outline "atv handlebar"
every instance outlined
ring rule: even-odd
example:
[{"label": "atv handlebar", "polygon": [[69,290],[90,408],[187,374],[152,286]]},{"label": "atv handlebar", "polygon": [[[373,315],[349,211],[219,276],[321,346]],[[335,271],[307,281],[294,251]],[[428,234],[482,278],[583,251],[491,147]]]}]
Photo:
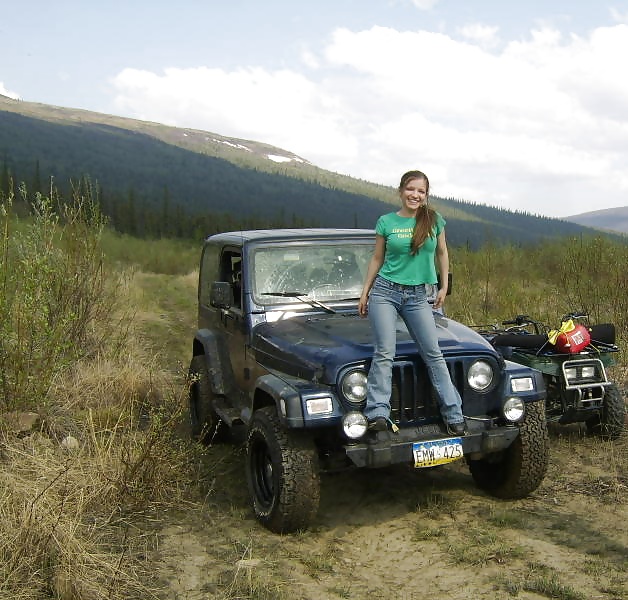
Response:
[{"label": "atv handlebar", "polygon": [[[538,321],[533,319],[527,315],[520,314],[511,319],[505,320],[501,322],[503,329],[496,325],[488,326],[475,326],[482,331],[494,335],[498,333],[504,333],[508,334],[515,333],[522,333],[526,332],[525,328],[531,326],[533,327],[535,334],[539,335],[541,334],[545,335],[551,328]],[[588,319],[589,315],[582,311],[573,311],[563,316],[561,320],[563,321],[584,319]]]},{"label": "atv handlebar", "polygon": [[575,311],[577,312],[572,312],[567,314],[562,317],[562,321],[566,321],[570,319],[588,319],[589,317],[588,313],[583,312],[579,312]]},{"label": "atv handlebar", "polygon": [[[533,319],[527,315],[518,315],[513,319],[502,321],[502,325],[508,326],[525,327],[523,326],[533,325],[537,328],[541,327],[541,323]],[[568,313],[562,317],[561,321],[585,319],[588,319],[589,315],[582,311],[575,311]]]},{"label": "atv handlebar", "polygon": [[519,326],[532,325],[536,325],[537,323],[536,321],[532,320],[529,316],[525,315],[517,315],[514,319],[502,321],[502,325],[512,325]]}]

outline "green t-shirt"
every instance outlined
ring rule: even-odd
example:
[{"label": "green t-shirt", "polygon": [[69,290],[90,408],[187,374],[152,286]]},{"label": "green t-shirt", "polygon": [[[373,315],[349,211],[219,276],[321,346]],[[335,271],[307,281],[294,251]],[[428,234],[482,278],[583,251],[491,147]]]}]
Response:
[{"label": "green t-shirt", "polygon": [[379,275],[393,282],[406,285],[433,284],[437,282],[437,277],[434,258],[437,242],[437,236],[443,231],[446,222],[440,214],[436,213],[436,222],[433,232],[433,237],[428,236],[415,255],[410,254],[411,241],[415,222],[415,217],[401,217],[394,213],[388,213],[379,218],[376,225],[376,233],[384,237],[386,242],[386,248],[384,262],[379,271]]}]

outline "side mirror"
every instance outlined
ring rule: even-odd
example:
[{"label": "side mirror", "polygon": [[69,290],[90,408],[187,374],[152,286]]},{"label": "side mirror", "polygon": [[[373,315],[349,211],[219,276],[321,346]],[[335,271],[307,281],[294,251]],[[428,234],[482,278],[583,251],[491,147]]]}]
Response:
[{"label": "side mirror", "polygon": [[234,299],[233,292],[233,286],[228,282],[215,281],[211,283],[210,298],[210,303],[212,307],[224,309],[230,308],[233,304]]}]

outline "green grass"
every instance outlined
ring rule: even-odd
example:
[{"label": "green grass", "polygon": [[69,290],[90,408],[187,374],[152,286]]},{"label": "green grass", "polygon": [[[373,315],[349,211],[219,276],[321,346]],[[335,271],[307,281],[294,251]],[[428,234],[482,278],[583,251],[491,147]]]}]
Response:
[{"label": "green grass", "polygon": [[499,585],[513,597],[518,597],[520,593],[524,591],[555,600],[589,600],[587,595],[562,582],[560,576],[553,568],[541,563],[532,561],[527,563],[526,570],[522,575],[510,574],[501,574],[498,578]]},{"label": "green grass", "polygon": [[500,530],[491,528],[487,526],[479,526],[477,527],[463,527],[461,539],[450,539],[447,548],[447,555],[454,564],[469,565],[484,567],[492,561],[498,564],[511,563],[516,559],[527,557],[528,551],[518,544],[509,542],[504,536]]},{"label": "green grass", "polygon": [[429,489],[424,491],[422,490],[416,505],[415,510],[423,517],[430,519],[437,519],[442,516],[446,515],[454,517],[461,500],[450,495]]},{"label": "green grass", "polygon": [[169,239],[143,240],[126,235],[118,234],[108,229],[103,232],[102,245],[103,251],[108,261],[115,265],[126,268],[130,267],[146,273],[152,273],[168,275],[185,275],[198,268],[202,239],[197,242]]},{"label": "green grass", "polygon": [[530,577],[524,582],[523,589],[527,591],[533,592],[549,598],[560,600],[587,600],[587,596],[583,593],[574,589],[570,586],[561,582],[559,576],[554,573],[547,575],[539,575]]},{"label": "green grass", "polygon": [[493,506],[487,518],[487,522],[497,527],[502,528],[524,529],[528,521],[528,515],[521,512],[516,509],[498,509]]}]

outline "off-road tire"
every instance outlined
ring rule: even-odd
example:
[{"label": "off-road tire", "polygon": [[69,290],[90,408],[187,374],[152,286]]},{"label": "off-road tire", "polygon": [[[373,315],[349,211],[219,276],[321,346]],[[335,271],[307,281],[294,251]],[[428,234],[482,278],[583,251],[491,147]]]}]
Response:
[{"label": "off-road tire", "polygon": [[274,407],[265,407],[254,412],[248,431],[246,469],[247,482],[256,518],[271,531],[278,533],[287,533],[307,528],[317,513],[320,495],[320,485],[318,455],[313,440],[303,432],[298,436],[282,426]]},{"label": "off-road tire", "polygon": [[625,427],[626,408],[624,400],[620,391],[616,384],[612,384],[606,387],[604,396],[602,409],[600,413],[586,420],[586,427],[589,432],[608,439],[616,439],[620,437]]},{"label": "off-road tire", "polygon": [[543,479],[547,470],[549,454],[549,441],[545,416],[544,402],[539,401],[526,404],[526,415],[519,427],[519,434],[513,443],[506,449],[497,453],[492,453],[479,460],[467,459],[471,475],[478,486],[493,496],[504,499],[517,499],[525,497],[539,486]]},{"label": "off-road tire", "polygon": [[219,419],[215,412],[212,404],[213,398],[205,356],[198,355],[193,357],[190,365],[188,379],[189,383],[188,398],[188,409],[190,432],[192,438],[205,445],[209,445],[213,442],[224,441],[228,436],[228,429]]}]

